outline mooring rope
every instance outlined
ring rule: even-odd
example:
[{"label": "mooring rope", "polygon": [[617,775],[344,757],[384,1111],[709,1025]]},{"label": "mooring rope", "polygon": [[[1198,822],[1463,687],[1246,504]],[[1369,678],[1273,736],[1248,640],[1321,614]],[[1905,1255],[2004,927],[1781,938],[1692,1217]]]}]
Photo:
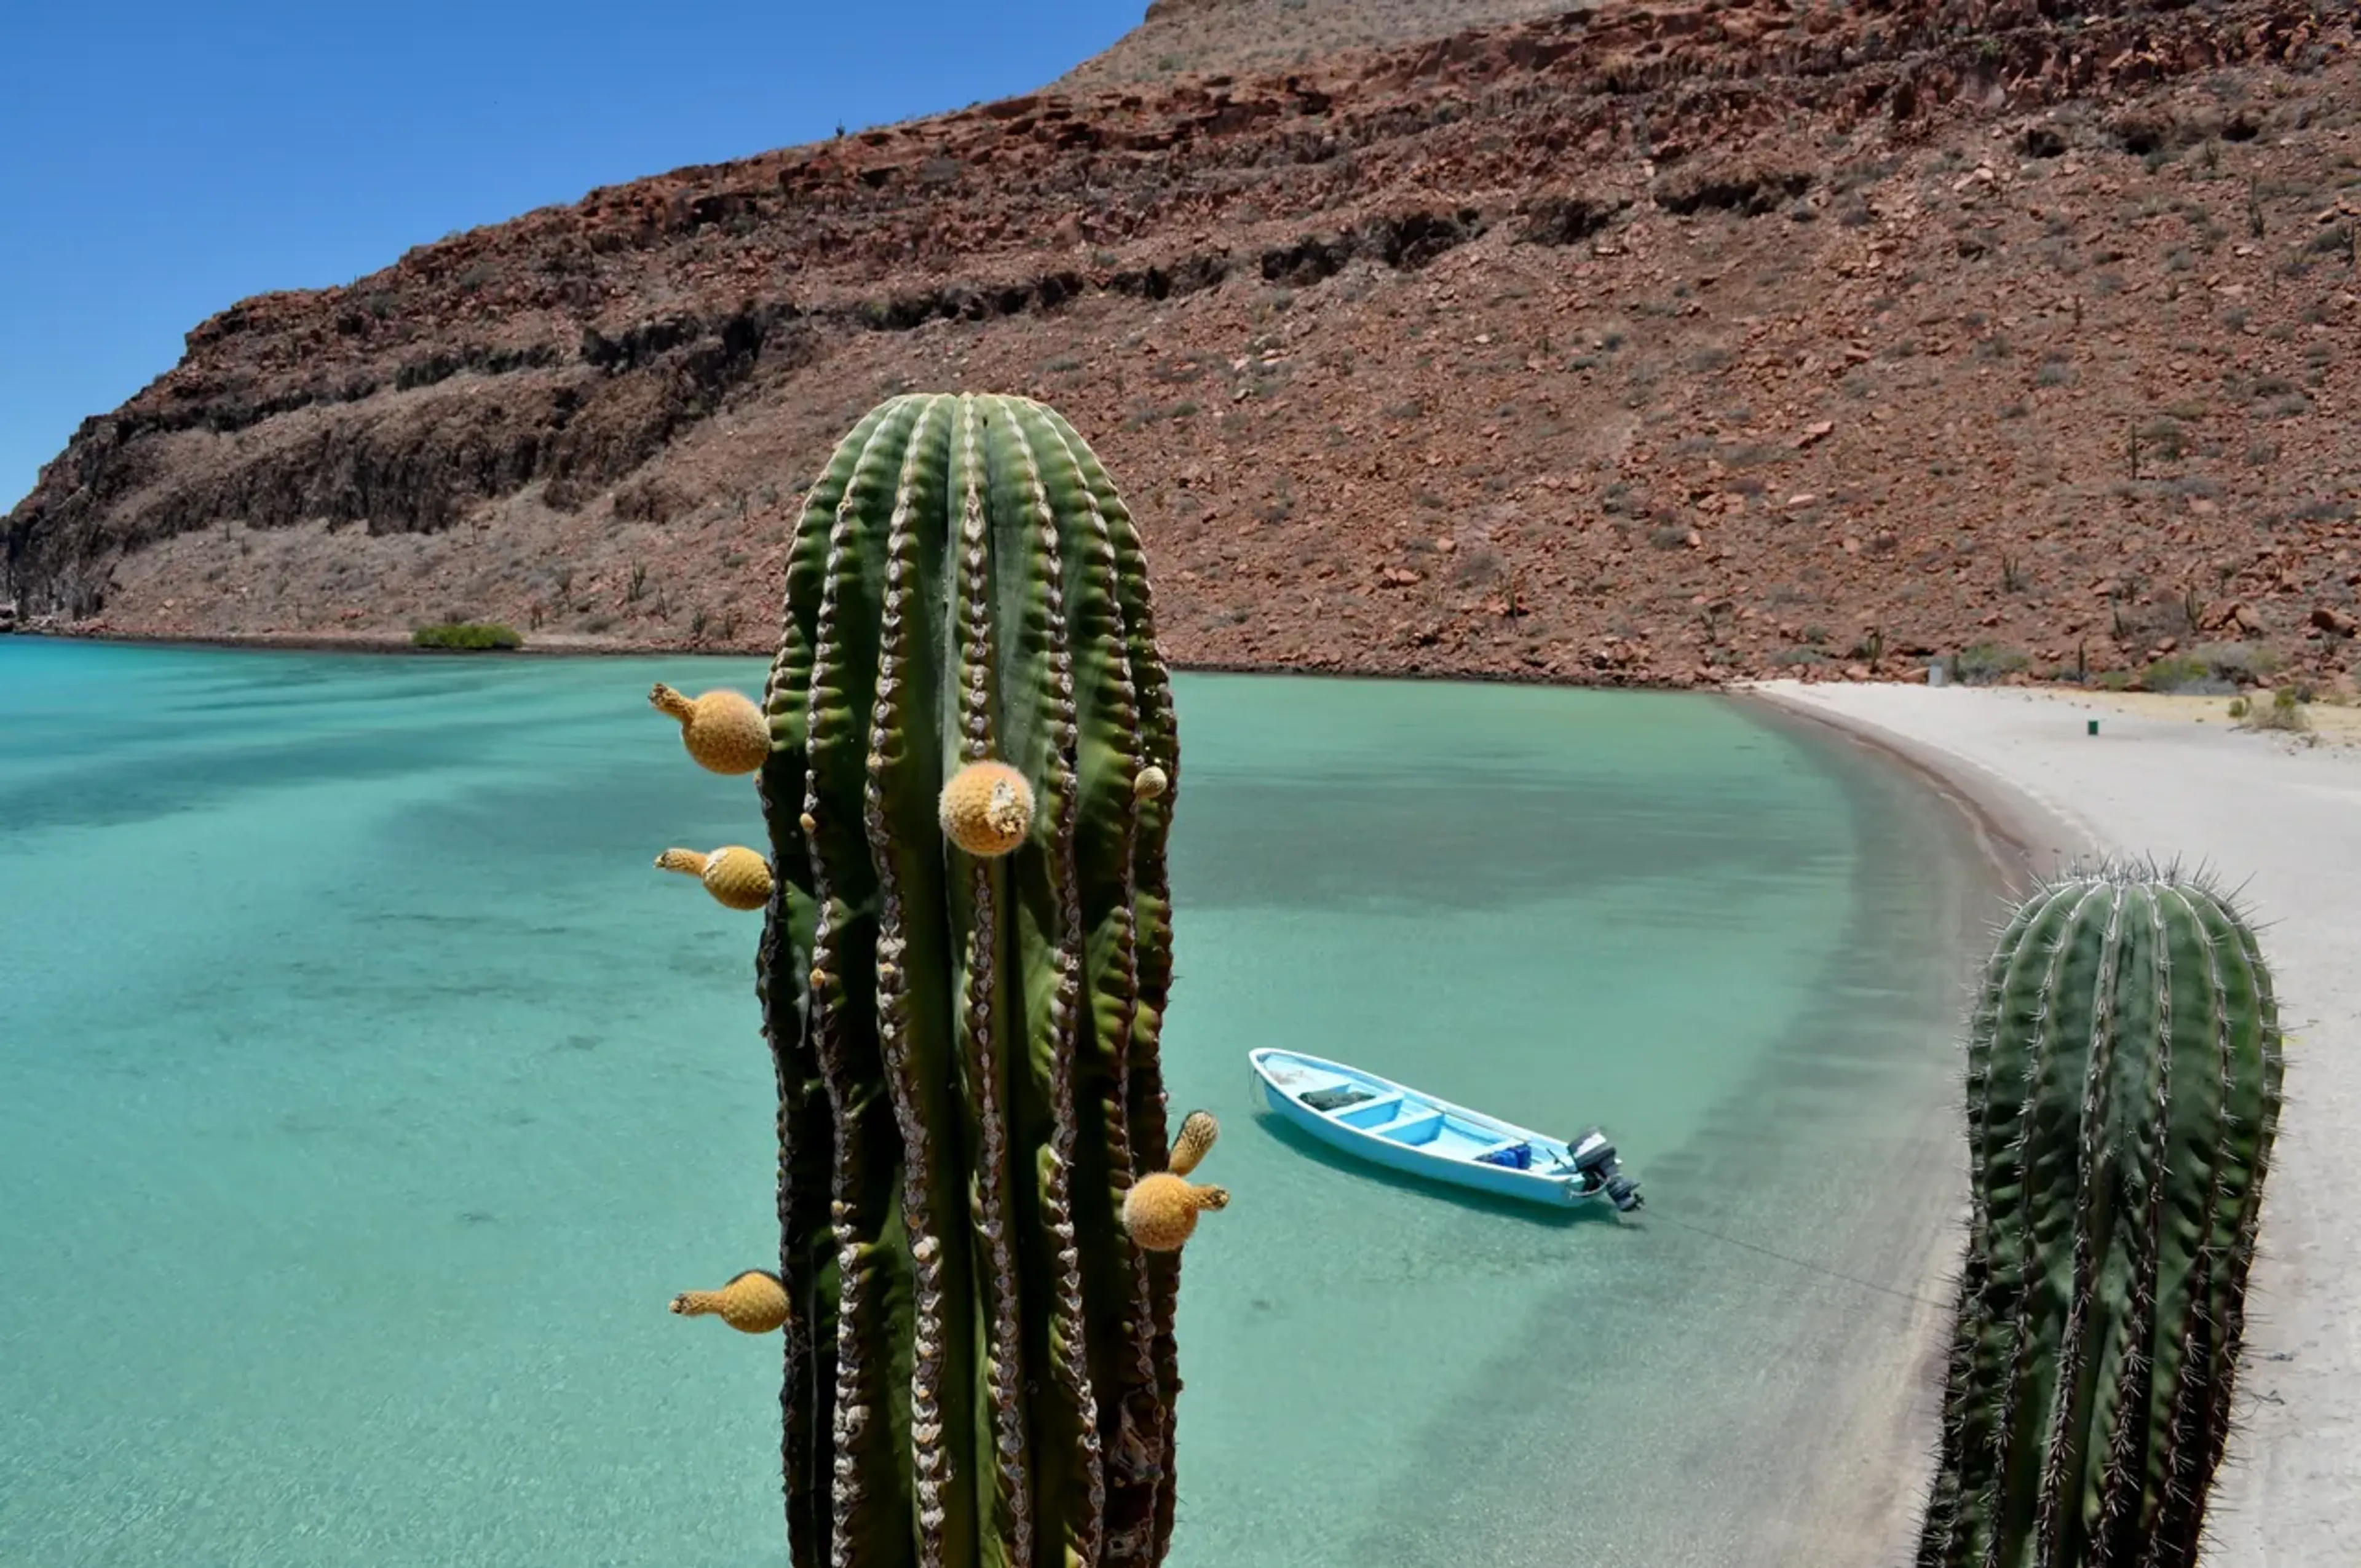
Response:
[{"label": "mooring rope", "polygon": [[1807,1271],[1886,1295],[1946,1310],[1954,1305],[1914,1291],[1875,1282],[1723,1233],[1659,1212],[1651,1205],[1645,1214],[1650,1223],[1662,1222],[1781,1261]]}]

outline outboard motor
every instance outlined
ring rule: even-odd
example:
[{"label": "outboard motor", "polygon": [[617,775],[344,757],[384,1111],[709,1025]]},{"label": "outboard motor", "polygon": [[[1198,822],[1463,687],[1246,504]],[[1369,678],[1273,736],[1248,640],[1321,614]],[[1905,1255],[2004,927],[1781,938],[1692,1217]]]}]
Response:
[{"label": "outboard motor", "polygon": [[1569,1150],[1575,1169],[1583,1177],[1587,1190],[1604,1190],[1618,1212],[1628,1212],[1644,1204],[1635,1181],[1620,1172],[1617,1151],[1596,1126],[1586,1133]]}]

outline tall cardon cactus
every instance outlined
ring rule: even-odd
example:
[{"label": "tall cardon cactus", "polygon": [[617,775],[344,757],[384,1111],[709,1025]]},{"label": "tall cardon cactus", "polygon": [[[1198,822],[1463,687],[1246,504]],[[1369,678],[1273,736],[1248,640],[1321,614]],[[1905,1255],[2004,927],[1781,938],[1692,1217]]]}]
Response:
[{"label": "tall cardon cactus", "polygon": [[1137,531],[1104,470],[1069,422],[1038,402],[989,394],[894,397],[860,420],[811,488],[787,558],[785,628],[758,714],[768,745],[744,743],[757,710],[727,694],[653,693],[698,762],[719,773],[755,772],[771,847],[667,851],[658,865],[697,876],[723,904],[766,909],[756,975],[778,1089],[780,1265],[676,1298],[673,1310],[785,1337],[784,1438],[788,1554],[797,1568],[1153,1565],[1165,1556],[1173,1522],[1178,1249],[1224,1192],[1185,1179],[1216,1133],[1212,1116],[1191,1113],[1170,1151],[1158,1041],[1173,969],[1165,844],[1179,775],[1176,724]]},{"label": "tall cardon cactus", "polygon": [[2196,1561],[2210,1483],[2224,1450],[2263,1183],[2281,1104],[2281,1038],[2271,981],[2253,931],[2228,900],[2204,882],[2147,868],[2110,866],[2069,875],[2038,892],[2013,915],[1988,964],[1970,1027],[1967,1109],[1972,1181],[1971,1232],[1947,1384],[1940,1462],[1916,1559],[1922,1568],[2184,1568]]}]

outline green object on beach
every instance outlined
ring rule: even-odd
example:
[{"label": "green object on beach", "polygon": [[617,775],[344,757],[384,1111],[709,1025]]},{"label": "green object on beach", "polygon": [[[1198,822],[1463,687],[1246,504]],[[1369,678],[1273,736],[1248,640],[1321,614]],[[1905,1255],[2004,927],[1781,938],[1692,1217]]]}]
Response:
[{"label": "green object on beach", "polygon": [[1211,1116],[1189,1117],[1170,1163],[1158,1038],[1173,969],[1165,846],[1178,773],[1178,731],[1137,530],[1102,466],[1062,416],[1021,398],[961,394],[894,397],[859,421],[810,489],[787,557],[785,629],[763,698],[772,747],[757,775],[777,889],[767,911],[757,981],[778,1079],[785,1339],[784,1439],[788,1545],[796,1565],[1156,1564],[1168,1550],[1174,1516],[1175,1317],[1180,1242],[1226,1195],[1183,1179],[1215,1133]]},{"label": "green object on beach", "polygon": [[513,650],[522,646],[522,636],[506,624],[494,622],[450,622],[418,626],[412,630],[412,644],[422,649],[465,651]]},{"label": "green object on beach", "polygon": [[1971,1230],[1947,1381],[1940,1462],[1916,1560],[1921,1568],[2093,1568],[2100,1563],[2184,1568],[2196,1562],[2210,1484],[2224,1452],[2263,1184],[2281,1104],[2281,1036],[2270,978],[2250,924],[2212,884],[2169,871],[2111,865],[2064,876],[2017,908],[1988,964],[1970,1025],[1967,1103],[1972,1190]]},{"label": "green object on beach", "polygon": [[2092,718],[2087,721],[2086,734],[2094,736],[2098,734],[2100,729],[2100,721],[2095,718]]}]

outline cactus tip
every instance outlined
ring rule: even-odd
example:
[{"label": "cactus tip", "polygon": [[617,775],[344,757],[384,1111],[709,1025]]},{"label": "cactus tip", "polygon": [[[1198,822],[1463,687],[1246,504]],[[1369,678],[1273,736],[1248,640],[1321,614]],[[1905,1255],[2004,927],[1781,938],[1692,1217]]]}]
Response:
[{"label": "cactus tip", "polygon": [[1033,792],[1022,773],[1004,762],[981,761],[968,763],[943,786],[939,804],[939,817],[944,831],[961,849],[982,859],[1006,855],[1022,844],[1030,829],[1034,809]]}]

